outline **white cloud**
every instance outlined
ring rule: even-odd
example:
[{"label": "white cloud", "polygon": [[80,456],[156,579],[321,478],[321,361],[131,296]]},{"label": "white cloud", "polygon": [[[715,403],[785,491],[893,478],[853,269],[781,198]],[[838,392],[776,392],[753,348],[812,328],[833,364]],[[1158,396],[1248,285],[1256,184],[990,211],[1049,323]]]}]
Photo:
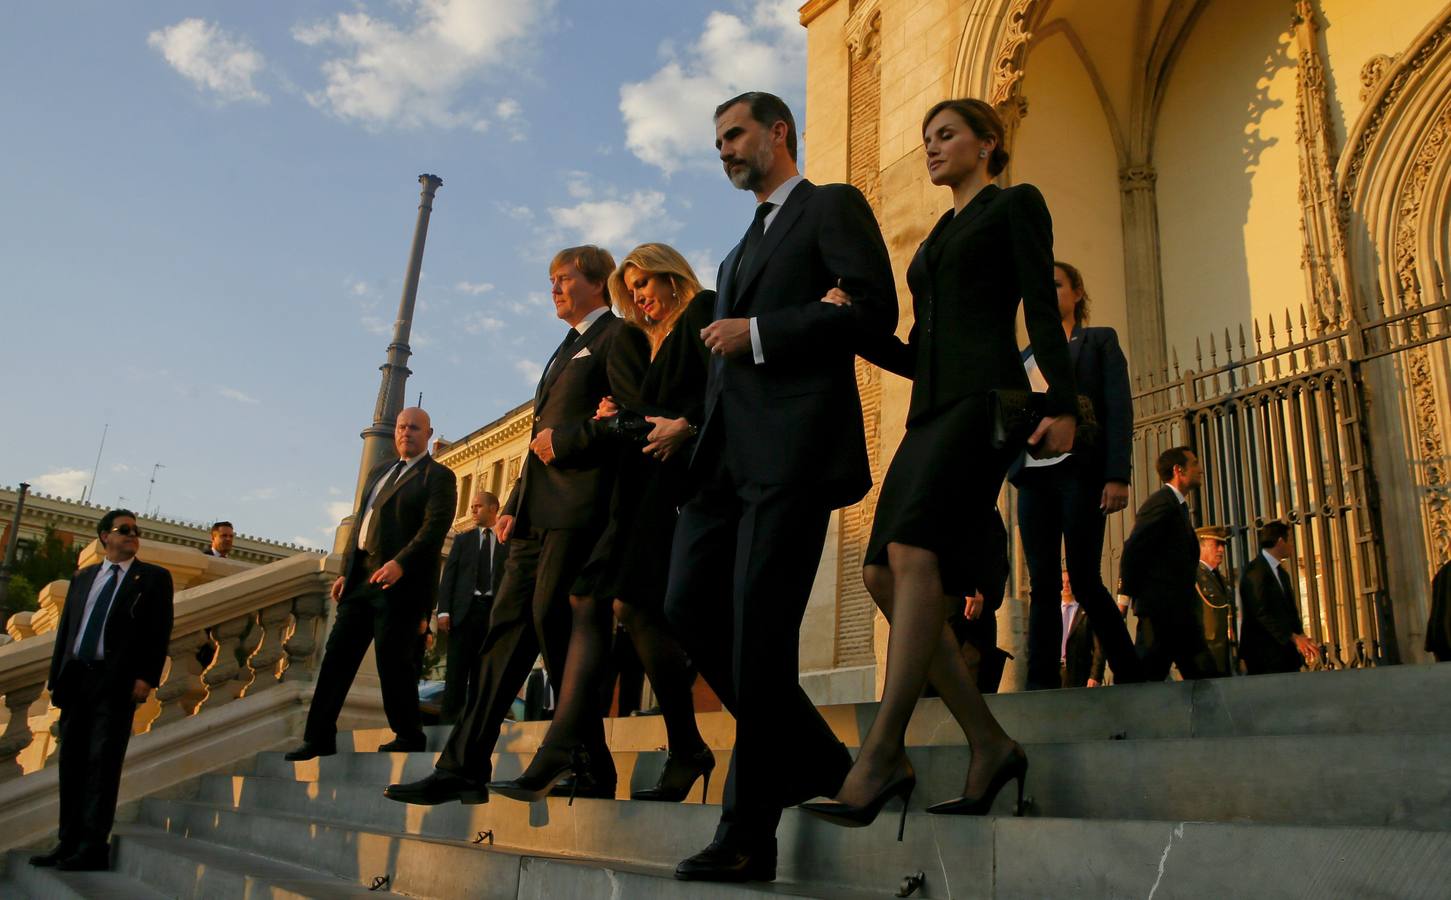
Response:
[{"label": "white cloud", "polygon": [[360,322],[364,329],[375,335],[384,336],[391,336],[394,324],[374,315],[366,315],[361,318]]},{"label": "white cloud", "polygon": [[502,320],[476,311],[472,311],[464,316],[460,321],[461,327],[470,334],[479,334],[485,332],[501,330],[505,324]]},{"label": "white cloud", "polygon": [[260,487],[252,490],[244,494],[240,499],[245,502],[250,501],[270,500],[275,498],[278,492],[276,488],[272,487]]},{"label": "white cloud", "polygon": [[552,243],[592,243],[624,252],[644,239],[659,240],[669,237],[679,228],[679,223],[671,219],[665,209],[665,194],[654,190],[638,190],[624,196],[608,196],[603,199],[586,199],[571,207],[553,207],[548,210],[554,229],[547,235]]},{"label": "white cloud", "polygon": [[494,283],[482,282],[459,281],[455,286],[455,290],[477,296],[493,291],[495,287]]},{"label": "white cloud", "polygon": [[353,506],[351,502],[347,501],[331,501],[326,506],[325,514],[331,524],[325,527],[329,530],[334,529],[338,522],[352,514],[353,510]]},{"label": "white cloud", "polygon": [[130,467],[126,464],[122,463],[117,463],[110,466],[110,471],[114,473],[123,473],[129,471]]},{"label": "white cloud", "polygon": [[521,359],[515,362],[515,368],[523,377],[528,382],[532,384],[536,384],[543,373],[543,368],[541,364],[533,360],[527,359]]},{"label": "white cloud", "polygon": [[159,52],[176,71],[189,80],[200,90],[208,92],[221,102],[247,101],[266,102],[268,98],[254,86],[253,80],[265,67],[264,57],[243,38],[229,35],[217,25],[198,18],[189,18],[166,28],[151,32],[147,38],[148,45]]},{"label": "white cloud", "polygon": [[[459,96],[470,83],[492,71],[513,72],[519,63],[517,49],[548,20],[554,0],[398,0],[396,4],[411,12],[411,21],[401,24],[371,16],[364,10],[338,14],[330,20],[293,27],[293,38],[310,47],[328,47],[335,53],[321,64],[326,86],[308,95],[309,102],[341,118],[360,122],[370,127],[468,127],[483,131],[488,126],[477,109],[458,108]],[[505,108],[512,118],[520,113],[516,103]]]},{"label": "white cloud", "polygon": [[252,405],[260,404],[259,400],[238,389],[222,386],[217,389],[217,393],[223,397],[241,403]]},{"label": "white cloud", "polygon": [[366,280],[346,278],[344,284],[351,293],[356,296],[366,296],[375,293]]},{"label": "white cloud", "polygon": [[83,469],[73,468],[52,471],[31,480],[32,488],[38,492],[69,498],[78,498],[89,481],[90,473]]},{"label": "white cloud", "polygon": [[498,102],[495,108],[495,114],[498,119],[505,122],[510,121],[518,117],[522,111],[519,102],[511,98],[504,98]]},{"label": "white cloud", "polygon": [[710,249],[690,251],[685,254],[702,286],[714,290],[719,261]]},{"label": "white cloud", "polygon": [[534,215],[532,210],[528,207],[523,205],[516,205],[500,202],[496,202],[496,206],[498,210],[508,217],[517,221],[528,221],[532,220]]},{"label": "white cloud", "polygon": [[763,90],[778,94],[789,102],[804,95],[806,33],[798,19],[799,0],[756,0],[746,19],[724,12],[711,12],[698,39],[688,51],[680,55],[665,47],[666,64],[644,81],[621,85],[619,106],[625,122],[627,147],[641,160],[668,173],[689,167],[707,168],[716,164],[711,113],[722,100],[747,90]]}]

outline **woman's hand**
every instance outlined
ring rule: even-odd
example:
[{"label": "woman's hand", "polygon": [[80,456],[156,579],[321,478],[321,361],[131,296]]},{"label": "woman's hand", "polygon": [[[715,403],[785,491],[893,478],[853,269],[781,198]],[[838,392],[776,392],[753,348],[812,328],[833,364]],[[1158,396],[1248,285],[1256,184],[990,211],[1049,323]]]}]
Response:
[{"label": "woman's hand", "polygon": [[852,302],[851,297],[838,286],[830,289],[820,302],[828,303],[843,307],[851,306]]},{"label": "woman's hand", "polygon": [[1109,515],[1125,509],[1128,503],[1129,487],[1126,483],[1119,481],[1107,481],[1104,487],[1101,499],[1100,507],[1104,515]]},{"label": "woman's hand", "polygon": [[1063,454],[1072,450],[1076,426],[1076,417],[1068,414],[1043,418],[1028,440],[1029,453],[1035,458],[1046,458]]},{"label": "woman's hand", "polygon": [[648,442],[642,452],[663,461],[669,459],[694,433],[692,426],[685,418],[672,419],[658,416],[647,416],[645,420],[655,426],[646,438]]},{"label": "woman's hand", "polygon": [[971,595],[966,598],[964,615],[967,620],[976,620],[981,617],[984,609],[984,598],[980,590]]},{"label": "woman's hand", "polygon": [[609,418],[618,415],[619,408],[611,396],[606,396],[601,398],[594,419],[601,419]]}]

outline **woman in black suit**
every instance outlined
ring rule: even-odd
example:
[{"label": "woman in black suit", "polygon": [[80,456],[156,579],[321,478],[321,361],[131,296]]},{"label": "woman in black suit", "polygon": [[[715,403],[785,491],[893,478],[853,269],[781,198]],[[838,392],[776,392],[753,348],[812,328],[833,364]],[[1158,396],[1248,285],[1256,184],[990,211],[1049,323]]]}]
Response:
[{"label": "woman in black suit", "polygon": [[[1097,441],[1083,452],[1047,459],[1025,458],[1010,479],[1018,490],[1019,528],[1030,578],[1030,607],[1028,637],[1028,690],[1062,687],[1060,668],[1062,637],[1060,590],[1062,563],[1066,564],[1074,595],[1083,609],[1119,684],[1142,680],[1139,661],[1121,614],[1101,578],[1101,559],[1106,517],[1126,508],[1132,464],[1132,404],[1127,362],[1113,328],[1088,326],[1088,299],[1079,269],[1062,261],[1055,263],[1054,280],[1063,331],[1068,338],[1077,390],[1090,400],[1101,429]],[[1030,347],[1022,352],[1024,365],[1036,387],[1040,379],[1035,354]]]},{"label": "woman in black suit", "polygon": [[711,322],[716,293],[702,289],[686,259],[665,244],[647,243],[630,252],[609,279],[610,293],[631,334],[613,353],[634,353],[643,372],[638,396],[605,398],[591,428],[617,432],[623,445],[607,525],[572,591],[573,625],[555,716],[538,752],[520,779],[490,784],[490,788],[515,799],[540,800],[563,775],[591,770],[581,748],[577,723],[599,703],[599,681],[607,665],[612,612],[633,640],[664,717],[670,752],[656,787],[633,793],[631,799],[681,801],[703,775],[702,802],[715,761],[696,726],[692,689],[694,675],[684,651],[668,632],[662,609],[678,507],[685,501],[688,453],[683,450],[701,423],[709,356],[699,332]]},{"label": "woman in black suit", "polygon": [[[954,201],[917,252],[907,273],[916,318],[908,340],[862,348],[862,356],[913,381],[906,433],[884,480],[864,569],[865,584],[891,624],[885,684],[880,708],[854,765],[835,800],[806,807],[838,824],[866,824],[895,795],[908,800],[916,779],[904,748],[905,729],[925,681],[929,679],[965,732],[972,751],[963,796],[929,808],[929,812],[983,815],[1004,783],[1025,778],[1027,757],[996,721],[967,672],[947,620],[950,603],[972,591],[975,578],[961,549],[978,541],[974,526],[995,502],[1008,468],[1023,444],[992,447],[990,397],[995,390],[1029,388],[1015,339],[1015,315],[1021,297],[1031,341],[1049,386],[1043,405],[1045,415],[1026,439],[1036,454],[1057,454],[1071,448],[1075,423],[1075,386],[1054,296],[1051,221],[1041,194],[1029,184],[1002,189],[990,182],[1007,163],[1002,122],[989,104],[971,99],[939,102],[924,118],[923,135],[930,180],[951,189]],[[835,290],[824,300],[850,302]]]}]

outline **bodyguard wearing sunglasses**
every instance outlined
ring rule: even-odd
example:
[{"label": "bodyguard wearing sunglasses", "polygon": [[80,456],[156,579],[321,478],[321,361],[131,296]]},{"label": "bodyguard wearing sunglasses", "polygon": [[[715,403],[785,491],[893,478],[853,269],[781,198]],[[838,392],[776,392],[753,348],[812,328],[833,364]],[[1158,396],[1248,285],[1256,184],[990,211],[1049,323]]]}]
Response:
[{"label": "bodyguard wearing sunglasses", "polygon": [[141,537],[133,511],[115,508],[104,515],[98,525],[98,536],[105,553],[105,561],[79,570],[71,580],[56,636],[48,684],[52,704],[61,708],[59,756],[60,817],[59,844],[52,852],[31,857],[30,864],[70,871],[106,870],[109,866],[109,837],[115,813],[121,772],[136,709],[160,682],[173,622],[173,583],[168,570],[136,559]]}]

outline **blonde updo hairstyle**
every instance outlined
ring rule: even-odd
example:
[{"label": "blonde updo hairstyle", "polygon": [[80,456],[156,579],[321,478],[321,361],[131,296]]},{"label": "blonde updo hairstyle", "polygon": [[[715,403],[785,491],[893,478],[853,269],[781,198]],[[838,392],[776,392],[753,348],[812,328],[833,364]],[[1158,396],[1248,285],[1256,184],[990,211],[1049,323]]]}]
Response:
[{"label": "blonde updo hairstyle", "polygon": [[[693,299],[703,288],[688,261],[671,246],[661,243],[646,243],[636,247],[622,260],[609,277],[609,291],[617,312],[626,323],[645,332],[650,342],[653,355]],[[626,282],[625,273],[630,268],[664,278],[671,287],[673,298],[667,305],[664,318],[658,322],[648,319],[635,304],[632,293]]]}]

